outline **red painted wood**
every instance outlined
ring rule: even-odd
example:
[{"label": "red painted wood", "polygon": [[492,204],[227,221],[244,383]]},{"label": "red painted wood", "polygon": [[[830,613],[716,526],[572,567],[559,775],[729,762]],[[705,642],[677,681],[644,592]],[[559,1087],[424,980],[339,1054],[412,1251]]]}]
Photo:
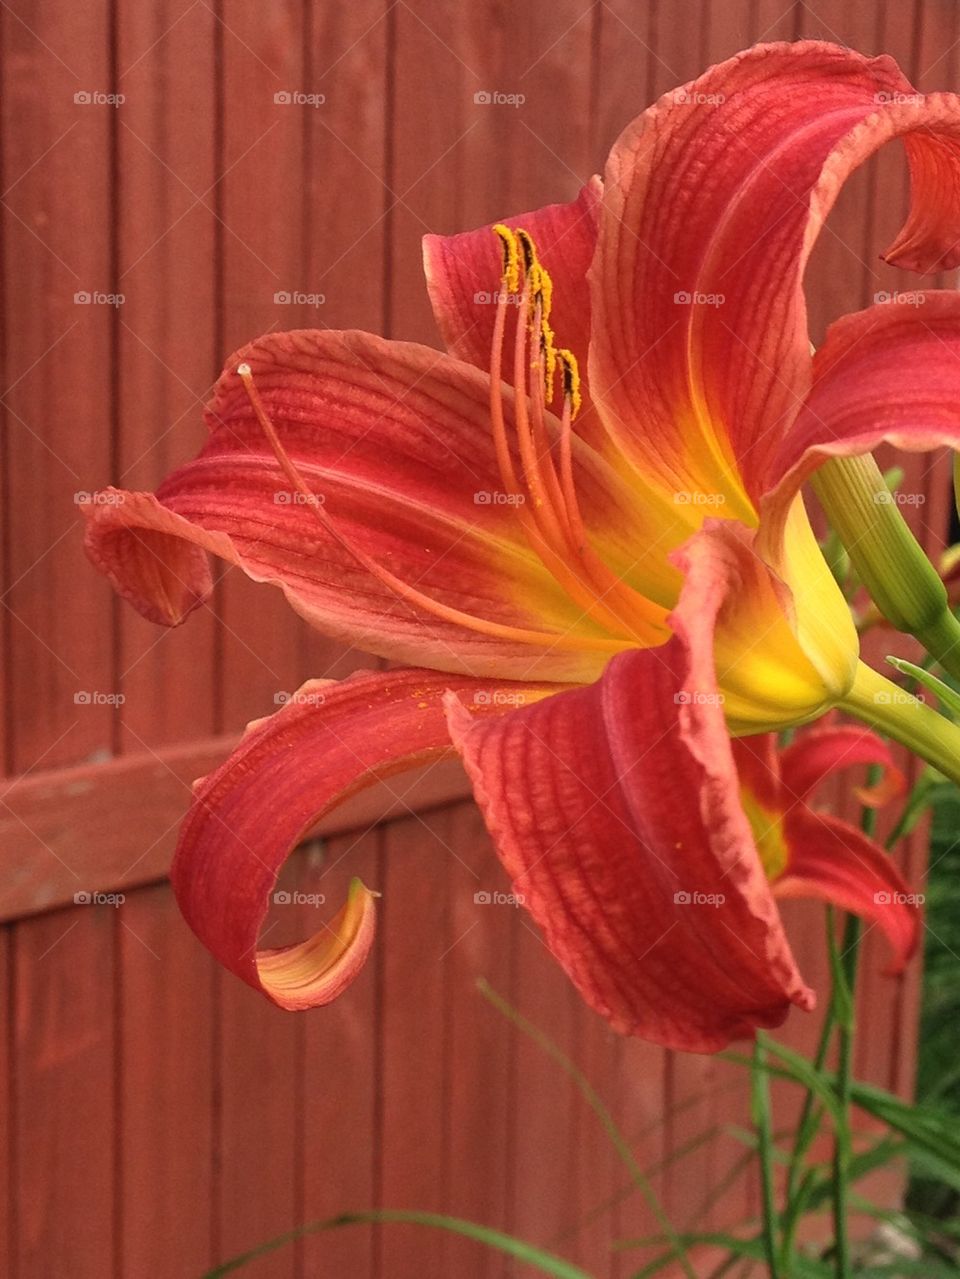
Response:
[{"label": "red painted wood", "polygon": [[[16,779],[0,790],[0,835],[11,869],[0,889],[0,918],[14,918],[71,903],[77,893],[124,891],[166,876],[174,848],[178,826],[190,803],[192,782],[210,772],[224,760],[237,739],[221,737],[155,752],[127,756],[112,763],[57,770]],[[470,794],[467,780],[458,760],[444,760],[364,789],[317,821],[314,833],[329,834],[360,828],[403,814],[429,809]]]},{"label": "red painted wood", "polygon": [[37,8],[20,2],[5,10],[3,40],[6,85],[3,129],[6,386],[10,509],[9,586],[4,598],[10,650],[5,694],[12,720],[12,770],[72,763],[111,746],[115,710],[111,705],[75,704],[75,696],[84,692],[114,693],[111,645],[113,605],[109,586],[89,572],[77,533],[80,518],[74,495],[97,486],[110,467],[111,442],[114,305],[75,303],[75,295],[116,294],[109,230],[113,211],[110,175],[111,133],[116,127],[115,107],[74,101],[74,94],[110,92],[108,5],[100,2],[80,9],[66,2]]},{"label": "red painted wood", "polygon": [[[114,478],[147,487],[202,440],[198,404],[231,347],[272,325],[354,325],[435,342],[420,269],[419,238],[573,194],[629,119],[654,96],[755,37],[835,36],[872,52],[889,49],[925,89],[957,86],[956,15],[942,3],[868,6],[845,0],[809,6],[764,0],[531,4],[522,14],[490,0],[462,11],[427,0],[362,0],[346,6],[118,2],[115,6],[6,7],[0,14],[8,109],[2,136],[6,342],[4,657],[10,769],[21,778],[0,804],[6,919],[69,902],[76,888],[47,846],[95,887],[128,892],[118,913],[79,907],[10,925],[13,1126],[0,1139],[11,1160],[12,1274],[198,1273],[203,1265],[302,1220],[368,1204],[439,1208],[519,1231],[575,1257],[601,1278],[623,1279],[644,1254],[607,1261],[609,1242],[656,1228],[575,1088],[472,990],[481,972],[568,1051],[606,1099],[661,1194],[686,1218],[723,1225],[756,1211],[755,1190],[745,1178],[712,1207],[702,1207],[740,1152],[727,1136],[658,1171],[655,1166],[712,1125],[744,1121],[747,1100],[733,1068],[618,1041],[580,1004],[519,911],[473,902],[474,884],[509,890],[471,806],[428,814],[429,806],[462,794],[462,777],[430,775],[405,796],[420,815],[359,839],[352,832],[391,813],[383,790],[325,824],[325,861],[308,849],[286,868],[284,883],[336,897],[354,869],[384,890],[381,933],[370,968],[337,1008],[292,1020],[218,973],[176,916],[163,875],[190,776],[207,768],[235,730],[307,675],[342,674],[366,659],[311,636],[272,590],[229,578],[210,609],[173,634],[158,632],[118,605],[81,556],[72,493]],[[895,226],[904,171],[892,148],[845,192],[818,249],[809,282],[814,327],[906,279],[875,260]],[[481,1248],[394,1226],[305,1241],[250,1269],[251,1275],[502,1275],[512,1270]],[[871,941],[863,968],[860,1070],[879,1081],[909,1089],[919,973],[898,988],[883,980]],[[943,460],[909,461],[906,483],[926,496],[917,524],[929,546],[941,538],[949,504]],[[824,989],[820,915],[791,911],[790,927],[806,975]],[[110,90],[111,57],[127,101],[121,109],[73,106],[76,89]],[[119,272],[128,300],[121,309],[73,306],[74,289],[109,289]],[[123,710],[72,702],[81,689],[127,694]],[[481,88],[525,94],[521,109],[475,104]],[[321,308],[275,305],[275,292],[324,293]],[[791,1043],[809,1045],[818,1020],[794,1016],[786,1029]],[[273,103],[282,90],[326,95],[319,109]],[[317,908],[305,905],[278,920],[277,930],[301,928]],[[904,853],[912,875],[923,869],[921,838]]]},{"label": "red painted wood", "polygon": [[[379,1128],[379,1037],[376,1023],[380,1006],[379,957],[370,963],[351,991],[351,997],[302,1020],[300,1075],[294,1101],[294,1116],[300,1178],[297,1219],[302,1222],[326,1219],[339,1213],[376,1207]],[[303,858],[296,883],[302,894],[322,894],[338,900],[348,876],[358,875],[372,887],[381,883],[380,834],[376,831],[361,835],[342,836],[315,847]],[[372,1231],[357,1227],[307,1238],[299,1246],[299,1273],[319,1279],[337,1279],[344,1275],[373,1275],[375,1251]],[[306,905],[300,915],[315,914],[317,907]]]},{"label": "red painted wood", "polygon": [[122,1209],[119,1226],[120,1274],[147,1275],[156,1271],[160,1240],[164,1273],[199,1274],[212,1263],[210,1225],[214,1193],[211,1096],[214,1082],[213,961],[181,921],[171,890],[165,885],[135,891],[118,913],[120,1000],[117,1012],[119,1045],[118,1178]]},{"label": "red painted wood", "polygon": [[[215,40],[217,25],[212,8],[180,0],[148,5],[126,0],[118,6],[118,84],[127,99],[117,116],[119,279],[126,296],[117,334],[119,370],[118,444],[115,474],[98,476],[98,485],[110,479],[124,488],[152,490],[172,467],[191,458],[203,440],[202,407],[224,354],[217,349],[215,170],[216,105]],[[169,631],[156,627],[125,606],[119,611],[116,656],[118,686],[124,695],[120,745],[126,753],[215,733],[216,618],[209,609],[198,610],[184,627]]]},{"label": "red painted wood", "polygon": [[[380,940],[384,974],[382,1016],[382,1135],[381,1200],[384,1207],[446,1211],[449,1150],[447,1120],[445,1112],[449,1045],[445,958],[454,939],[449,936],[448,864],[456,854],[449,841],[450,814],[444,813],[430,829],[415,818],[395,823],[386,842]],[[409,1279],[425,1273],[441,1273],[446,1243],[438,1233],[402,1226],[387,1227],[383,1241],[384,1276]]]},{"label": "red painted wood", "polygon": [[[301,191],[306,113],[314,108],[285,101],[283,96],[309,92],[304,83],[305,45],[304,6],[289,0],[265,7],[254,0],[229,5],[218,25],[223,81],[221,111],[222,147],[217,159],[216,209],[222,221],[217,232],[223,266],[222,329],[218,335],[222,363],[237,346],[270,329],[295,328],[312,321],[316,308],[297,307],[274,299],[310,290],[301,277],[303,245]],[[278,695],[296,688],[308,673],[302,664],[301,629],[279,592],[231,572],[218,592],[219,614],[223,626],[221,672],[224,725],[238,728],[254,714],[270,713]]]},{"label": "red painted wood", "polygon": [[89,906],[19,923],[14,930],[11,1061],[17,1083],[13,1095],[14,1204],[18,1229],[12,1274],[25,1277],[41,1274],[69,1274],[81,1279],[99,1279],[113,1272],[117,1232],[115,1157],[117,1129],[115,984],[116,976],[114,938],[118,923],[114,906]]},{"label": "red painted wood", "polygon": [[[446,1035],[449,1046],[445,1081],[447,1211],[503,1229],[511,1229],[513,1205],[511,1159],[515,1141],[513,1078],[517,1032],[506,1018],[481,995],[476,985],[481,978],[500,996],[510,999],[512,941],[521,922],[518,908],[497,898],[478,900],[478,894],[492,895],[506,885],[477,809],[471,804],[453,809],[443,835],[453,852],[447,859],[446,951],[442,959],[448,1006]],[[494,1279],[503,1273],[503,1262],[491,1252],[469,1242],[451,1238],[445,1242],[443,1272],[467,1279]]]},{"label": "red painted wood", "polygon": [[11,986],[13,973],[12,958],[12,927],[5,927],[0,930],[0,1030],[4,1047],[0,1069],[0,1150],[4,1156],[0,1162],[0,1257],[7,1273],[14,1274],[18,1232],[17,1206],[13,1190],[15,1171],[12,1155],[14,1151],[13,1103],[15,1095],[16,1067],[10,1048],[13,1041]]}]

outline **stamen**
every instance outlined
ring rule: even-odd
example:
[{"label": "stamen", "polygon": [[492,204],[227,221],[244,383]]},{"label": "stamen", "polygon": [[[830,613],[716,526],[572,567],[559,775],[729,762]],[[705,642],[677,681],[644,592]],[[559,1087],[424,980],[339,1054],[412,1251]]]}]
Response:
[{"label": "stamen", "polygon": [[503,265],[501,274],[502,292],[515,294],[519,292],[520,284],[520,271],[519,250],[517,238],[511,230],[503,224],[495,224],[492,229],[500,240],[503,259]]},{"label": "stamen", "polygon": [[571,406],[571,420],[575,419],[581,407],[582,400],[578,362],[575,355],[569,350],[565,348],[556,350],[556,356],[561,366],[563,393],[565,398],[569,398]]},{"label": "stamen", "polygon": [[443,620],[489,636],[542,647],[581,650],[585,648],[609,651],[621,647],[610,641],[570,635],[558,632],[534,631],[485,620],[434,600],[396,576],[341,533],[323,508],[287,453],[267,412],[254,382],[250,365],[244,362],[237,366],[236,371],[242,382],[258,422],[284,474],[295,490],[304,496],[306,507],[329,535],[370,574],[407,603],[418,607]]},{"label": "stamen", "polygon": [[[521,227],[512,233],[503,226],[494,229],[505,244],[504,233],[511,235],[518,250],[504,253],[504,275],[522,259],[522,290],[514,346],[515,422],[523,476],[531,501],[530,508],[518,507],[517,516],[532,547],[557,581],[594,621],[614,634],[636,639],[650,634],[651,627],[662,628],[662,610],[637,592],[609,568],[589,543],[576,494],[573,469],[572,421],[582,405],[577,360],[568,349],[558,350],[549,320],[553,297],[553,280],[538,258],[535,242]],[[506,308],[499,308],[495,323],[491,369],[491,412],[495,445],[502,478],[511,492],[520,484],[509,450],[501,396],[502,354]],[[546,406],[554,398],[557,367],[561,370],[563,406],[560,428],[560,477],[554,465],[546,423]]]}]

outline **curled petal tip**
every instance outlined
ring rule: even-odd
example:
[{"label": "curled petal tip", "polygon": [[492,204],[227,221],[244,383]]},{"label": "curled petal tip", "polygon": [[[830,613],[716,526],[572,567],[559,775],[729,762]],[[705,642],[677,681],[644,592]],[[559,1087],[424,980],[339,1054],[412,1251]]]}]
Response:
[{"label": "curled petal tip", "polygon": [[332,922],[308,940],[285,948],[259,952],[256,961],[261,987],[271,1001],[286,1009],[298,1010],[325,1005],[338,997],[354,980],[368,957],[375,935],[375,900],[380,894],[369,890],[358,877],[351,881],[346,902]]}]

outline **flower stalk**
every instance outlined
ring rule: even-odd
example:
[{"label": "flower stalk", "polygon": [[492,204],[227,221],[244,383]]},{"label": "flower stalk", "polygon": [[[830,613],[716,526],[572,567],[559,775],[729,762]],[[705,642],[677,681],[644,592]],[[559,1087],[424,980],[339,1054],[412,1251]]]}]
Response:
[{"label": "flower stalk", "polygon": [[857,667],[853,685],[840,704],[841,708],[870,726],[882,732],[925,760],[947,778],[960,785],[960,727],[861,662]]}]

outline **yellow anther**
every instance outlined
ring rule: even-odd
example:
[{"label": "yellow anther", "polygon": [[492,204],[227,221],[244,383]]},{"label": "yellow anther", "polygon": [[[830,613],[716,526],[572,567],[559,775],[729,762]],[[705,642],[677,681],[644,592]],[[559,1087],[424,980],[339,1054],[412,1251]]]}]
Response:
[{"label": "yellow anther", "polygon": [[492,229],[494,234],[500,239],[503,263],[502,274],[502,280],[504,291],[508,293],[518,293],[520,286],[520,253],[518,237],[510,228],[503,224],[495,224]]},{"label": "yellow anther", "polygon": [[523,267],[525,275],[529,275],[538,261],[536,247],[532,238],[524,229],[518,227],[515,232],[523,257]]},{"label": "yellow anther", "polygon": [[561,364],[564,398],[569,397],[571,410],[571,420],[576,417],[582,403],[578,363],[575,355],[569,349],[558,349],[556,353],[556,359]]},{"label": "yellow anther", "polygon": [[535,305],[539,301],[541,318],[543,322],[548,320],[551,312],[553,293],[553,282],[550,275],[538,259],[533,265],[529,274],[532,301]]},{"label": "yellow anther", "polygon": [[543,364],[543,375],[546,403],[550,403],[553,399],[555,374],[557,365],[558,353],[554,343],[555,334],[550,326],[546,321],[541,321],[540,345]]}]

